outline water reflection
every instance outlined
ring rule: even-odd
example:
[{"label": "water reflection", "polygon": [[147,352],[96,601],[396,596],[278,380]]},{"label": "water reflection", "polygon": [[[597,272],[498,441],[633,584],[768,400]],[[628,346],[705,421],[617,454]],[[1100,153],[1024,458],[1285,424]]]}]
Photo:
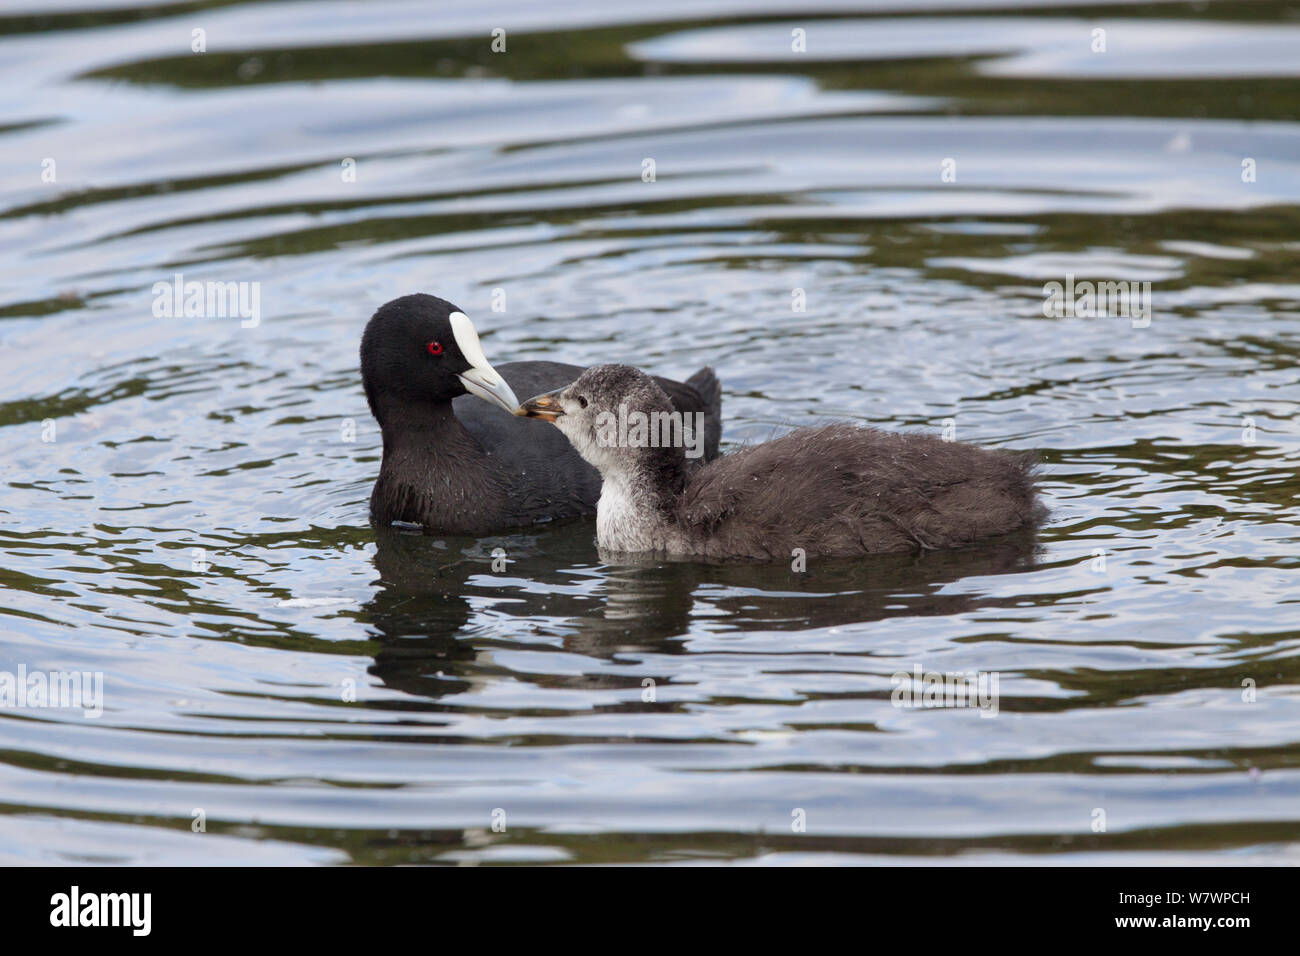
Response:
[{"label": "water reflection", "polygon": [[[478,662],[474,605],[492,600],[494,612],[515,623],[499,622],[493,627],[521,635],[538,630],[561,635],[564,649],[594,660],[639,652],[671,655],[684,653],[682,641],[700,617],[719,630],[792,632],[792,649],[798,649],[798,632],[900,617],[955,615],[978,609],[1017,606],[1021,600],[945,590],[947,584],[969,578],[1029,571],[1036,567],[1037,534],[1028,531],[989,540],[978,547],[953,551],[819,561],[799,573],[782,564],[704,563],[620,557],[618,565],[593,565],[598,553],[591,521],[574,521],[534,536],[504,536],[471,543],[388,529],[376,531],[378,584],[358,619],[376,629],[380,645],[371,672],[389,686],[419,697],[438,698],[468,690]],[[595,586],[574,589],[575,577]],[[510,571],[496,575],[493,564]]]}]

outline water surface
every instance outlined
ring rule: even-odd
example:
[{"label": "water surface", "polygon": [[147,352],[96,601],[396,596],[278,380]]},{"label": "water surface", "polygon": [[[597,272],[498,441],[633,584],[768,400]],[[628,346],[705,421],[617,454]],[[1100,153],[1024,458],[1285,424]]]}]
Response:
[{"label": "water surface", "polygon": [[[71,1],[11,6],[0,18],[0,483],[0,670],[102,672],[105,710],[0,708],[0,861],[30,863],[1010,862],[1231,863],[1300,860],[1300,427],[1300,17],[1288,2],[1120,5],[828,2],[812,17],[787,0],[659,4],[167,3]],[[628,362],[681,378],[708,362],[722,377],[728,446],[836,418],[1039,452],[1051,519],[1039,533],[957,553],[767,567],[602,563],[590,521],[471,541],[371,530],[365,509],[381,446],[355,370],[358,335],[378,303],[413,290],[442,294],[474,315],[490,358]],[[1044,317],[1042,286],[1067,277],[1151,282],[1153,319]],[[260,323],[219,316],[155,317],[153,287],[183,279],[259,283]],[[999,710],[893,707],[894,673],[997,673]]]}]

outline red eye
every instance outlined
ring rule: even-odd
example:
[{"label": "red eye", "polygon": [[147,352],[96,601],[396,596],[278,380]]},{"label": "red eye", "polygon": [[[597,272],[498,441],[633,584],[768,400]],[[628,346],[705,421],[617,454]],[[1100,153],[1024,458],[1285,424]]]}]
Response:
[{"label": "red eye", "polygon": [[432,341],[428,343],[427,348],[428,352],[432,355],[440,355],[443,351],[443,347],[438,341]]}]

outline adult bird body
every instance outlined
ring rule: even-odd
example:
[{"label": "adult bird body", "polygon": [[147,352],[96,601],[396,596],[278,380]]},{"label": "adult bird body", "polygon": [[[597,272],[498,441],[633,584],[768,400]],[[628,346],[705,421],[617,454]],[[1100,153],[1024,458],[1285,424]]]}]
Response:
[{"label": "adult bird body", "polygon": [[[420,294],[401,297],[382,306],[370,320],[361,340],[361,370],[367,400],[383,436],[383,461],[370,500],[371,522],[387,526],[397,521],[420,526],[432,533],[483,534],[593,513],[600,491],[599,475],[559,433],[534,427],[514,416],[518,394],[531,395],[572,381],[583,372],[583,367],[548,361],[521,361],[492,366],[485,357],[472,322],[455,305],[434,296]],[[716,456],[720,433],[720,387],[712,371],[706,367],[685,383],[656,379],[676,409],[706,414],[705,458]]]}]

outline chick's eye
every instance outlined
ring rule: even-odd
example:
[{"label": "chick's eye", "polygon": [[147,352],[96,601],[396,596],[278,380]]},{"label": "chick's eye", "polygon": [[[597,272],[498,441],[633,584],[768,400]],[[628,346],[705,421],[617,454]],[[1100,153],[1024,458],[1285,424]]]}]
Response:
[{"label": "chick's eye", "polygon": [[579,396],[578,401],[581,408],[586,408],[588,404],[588,400],[583,396]]},{"label": "chick's eye", "polygon": [[442,354],[443,350],[443,347],[440,342],[434,341],[430,341],[427,346],[427,351],[432,355],[436,356]]}]

